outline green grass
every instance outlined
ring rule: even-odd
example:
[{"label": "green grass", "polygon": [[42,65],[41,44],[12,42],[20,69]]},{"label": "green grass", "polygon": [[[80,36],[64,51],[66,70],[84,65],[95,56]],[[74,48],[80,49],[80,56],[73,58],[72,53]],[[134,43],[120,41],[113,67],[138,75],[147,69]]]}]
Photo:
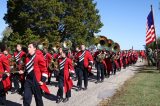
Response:
[{"label": "green grass", "polygon": [[100,103],[100,105],[115,106],[160,106],[160,74],[158,70],[156,70],[152,67],[144,67],[144,69],[139,70],[139,74],[138,72],[134,77],[129,80],[125,82],[124,86],[113,96],[109,102],[107,104],[108,100],[105,100]]}]

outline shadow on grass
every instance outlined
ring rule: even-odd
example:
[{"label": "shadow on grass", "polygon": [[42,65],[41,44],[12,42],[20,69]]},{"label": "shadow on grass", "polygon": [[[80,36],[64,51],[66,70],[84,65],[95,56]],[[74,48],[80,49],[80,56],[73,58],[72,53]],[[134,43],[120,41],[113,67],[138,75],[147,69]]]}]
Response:
[{"label": "shadow on grass", "polygon": [[131,71],[135,71],[139,73],[153,73],[160,74],[160,70],[156,70],[158,69],[156,67],[144,65],[144,66],[139,67],[139,69],[133,70]]}]

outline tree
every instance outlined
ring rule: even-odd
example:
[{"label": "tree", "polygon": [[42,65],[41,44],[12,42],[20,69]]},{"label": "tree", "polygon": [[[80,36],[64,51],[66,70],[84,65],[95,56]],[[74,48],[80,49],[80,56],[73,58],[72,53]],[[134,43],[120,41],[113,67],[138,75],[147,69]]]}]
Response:
[{"label": "tree", "polygon": [[[63,13],[64,9],[63,10],[63,5],[62,3],[57,1],[57,0],[19,0],[8,0],[7,5],[8,10],[7,13],[4,18],[7,23],[11,26],[14,32],[17,32],[22,36],[29,27],[33,32],[36,35],[40,35],[38,36],[44,37],[52,34],[54,36],[58,36],[59,34],[57,28],[58,30],[58,26],[57,26],[60,21],[58,16]],[[51,39],[51,36],[49,40],[53,40],[56,38]]]},{"label": "tree", "polygon": [[45,38],[46,37],[49,41],[50,42],[58,42],[62,41],[67,38],[73,42],[74,41],[78,43],[79,43],[83,42],[87,44],[92,37],[94,37],[94,33],[98,33],[103,24],[102,24],[100,20],[100,15],[97,13],[99,12],[96,8],[96,3],[93,3],[93,0],[8,0],[7,5],[7,15],[6,13],[4,19],[9,26],[13,29],[13,33],[18,33],[20,37],[21,36],[24,36],[26,31],[28,28],[32,31],[33,35],[38,36],[41,38]]},{"label": "tree", "polygon": [[90,39],[94,37],[94,33],[98,33],[100,28],[101,28],[103,24],[101,23],[100,19],[100,15],[98,15],[98,11],[99,12],[96,8],[96,3],[93,3],[93,0],[68,0],[66,1],[67,7],[65,11],[66,14],[64,16],[64,23],[61,32],[62,39],[67,38],[68,38],[77,42],[78,43],[83,43],[87,44],[88,43]]},{"label": "tree", "polygon": [[4,37],[8,38],[13,31],[12,28],[8,27],[6,27],[4,31],[2,33],[3,37]]},{"label": "tree", "polygon": [[24,48],[25,47],[26,48],[30,42],[37,41],[39,40],[39,36],[34,35],[32,31],[28,28],[25,32],[23,36],[20,36],[18,32],[12,33],[9,38],[7,44],[7,46],[11,48],[11,50],[15,49],[15,46],[18,44],[22,44]]},{"label": "tree", "polygon": [[154,42],[148,45],[147,47],[152,49],[154,49],[152,50],[157,49],[157,46],[159,50],[160,48],[160,37],[158,36],[156,40],[157,40],[157,44],[156,46],[156,42]]}]

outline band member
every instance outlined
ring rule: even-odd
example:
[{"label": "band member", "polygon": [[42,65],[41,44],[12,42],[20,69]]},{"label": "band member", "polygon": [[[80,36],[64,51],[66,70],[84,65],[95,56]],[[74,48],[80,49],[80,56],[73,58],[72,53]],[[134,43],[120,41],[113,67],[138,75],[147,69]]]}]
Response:
[{"label": "band member", "polygon": [[46,66],[48,70],[48,83],[46,84],[50,84],[51,80],[52,72],[53,71],[49,69],[49,64],[50,64],[52,60],[52,56],[48,51],[45,47],[43,53],[44,51],[44,57],[46,64]]},{"label": "band member", "polygon": [[122,59],[122,55],[120,51],[117,53],[117,60],[119,67],[119,69],[120,71],[123,66]]},{"label": "band member", "polygon": [[142,61],[142,63],[145,58],[146,58],[145,53],[142,49],[139,53],[140,59],[141,59],[140,62]]},{"label": "band member", "polygon": [[[100,50],[99,50],[95,53],[94,57],[97,59],[95,59],[96,63],[96,65],[95,65],[97,69],[97,82],[95,83],[103,82],[104,78],[104,74],[107,68],[106,64],[104,58],[105,60],[105,56],[106,56],[104,52]],[[100,80],[101,78],[101,82]]]},{"label": "band member", "polygon": [[127,64],[126,61],[126,57],[127,59],[126,55],[126,51],[123,51],[122,56],[123,68],[125,69]]},{"label": "band member", "polygon": [[[22,50],[22,46],[19,44],[17,44],[16,48],[16,52],[14,52],[14,56],[16,63],[16,67],[15,68],[17,71],[24,70],[24,62],[26,55],[27,54],[23,51]],[[12,93],[20,92],[18,93],[22,94],[23,93],[24,87],[24,74],[19,75],[21,74],[18,73],[15,73],[14,72],[13,77],[14,88]],[[19,91],[19,88],[19,80],[21,84],[21,87]]]},{"label": "band member", "polygon": [[157,53],[157,71],[158,69],[160,73],[160,50],[158,48]]},{"label": "band member", "polygon": [[30,43],[28,46],[28,53],[29,53],[26,58],[25,63],[25,69],[26,69],[24,73],[21,69],[20,71],[20,75],[21,74],[25,73],[25,79],[24,90],[23,105],[26,106],[30,106],[32,98],[32,94],[33,94],[35,98],[36,106],[43,106],[42,95],[41,89],[45,92],[49,94],[50,93],[45,83],[46,80],[48,76],[46,65],[44,58],[41,54],[37,54],[36,50],[37,46],[37,44],[35,43]]},{"label": "band member", "polygon": [[116,54],[112,52],[112,60],[111,58],[112,62],[112,68],[113,66],[112,74],[115,75],[116,73]]},{"label": "band member", "polygon": [[77,63],[76,58],[77,56],[79,51],[81,50],[79,48],[78,45],[73,53],[73,63],[76,75],[74,80],[76,81],[78,78],[78,71],[76,65],[76,61]]},{"label": "band member", "polygon": [[[73,85],[73,83],[69,73],[74,73],[73,69],[74,69],[72,65],[72,62],[70,58],[67,58],[66,53],[62,52],[61,56],[62,57],[58,59],[59,67],[59,71],[58,82],[58,86],[59,88],[57,94],[58,99],[57,99],[56,103],[59,103],[63,100],[63,102],[67,102],[69,99],[70,96],[71,98],[71,89]],[[67,98],[63,99],[63,91],[65,93],[66,97]],[[64,87],[64,91],[63,89]]]},{"label": "band member", "polygon": [[93,58],[91,54],[87,49],[86,51],[85,45],[82,44],[81,47],[81,51],[79,52],[78,53],[76,58],[77,62],[78,77],[78,84],[77,82],[78,87],[77,91],[80,91],[82,88],[82,77],[84,80],[84,90],[87,90],[88,82],[88,74],[89,70],[87,69],[90,69],[92,66],[93,62]]},{"label": "band member", "polygon": [[3,53],[0,53],[0,105],[6,105],[6,92],[11,88],[11,84],[9,76],[11,75],[8,73],[3,73],[6,72],[10,72],[9,60],[7,58]]},{"label": "band member", "polygon": [[[61,55],[63,53],[63,49],[61,47],[58,49],[58,53],[55,55],[54,60],[57,64],[58,59],[62,58]],[[54,72],[55,78],[56,76],[56,81],[58,81],[58,72],[59,74],[57,67],[57,65]]]},{"label": "band member", "polygon": [[114,71],[113,70],[112,63],[112,52],[110,51],[111,52],[107,51],[105,60],[107,67],[107,75],[108,79],[110,76],[110,72]]},{"label": "band member", "polygon": [[58,53],[56,57],[57,59],[61,58],[61,54],[63,53],[63,49],[60,47],[58,51]]},{"label": "band member", "polygon": [[129,50],[128,55],[128,64],[131,65],[132,65],[132,50]]},{"label": "band member", "polygon": [[132,54],[132,63],[135,64],[137,62],[138,58],[138,53],[135,51],[133,51]]},{"label": "band member", "polygon": [[8,53],[8,50],[4,50],[3,52],[5,56],[6,56],[8,60],[11,60],[12,57],[13,56]]}]

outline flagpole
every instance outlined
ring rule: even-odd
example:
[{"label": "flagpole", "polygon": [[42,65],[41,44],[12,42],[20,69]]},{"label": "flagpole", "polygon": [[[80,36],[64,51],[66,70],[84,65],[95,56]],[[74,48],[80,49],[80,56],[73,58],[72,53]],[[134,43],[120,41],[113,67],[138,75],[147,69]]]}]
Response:
[{"label": "flagpole", "polygon": [[156,33],[154,22],[153,9],[152,5],[151,4],[151,9],[153,21],[154,31],[155,29],[155,33],[156,39],[155,37],[156,43],[156,50],[157,48],[156,56],[157,54],[156,59],[156,66],[158,70],[157,58],[158,60],[158,46]]}]

